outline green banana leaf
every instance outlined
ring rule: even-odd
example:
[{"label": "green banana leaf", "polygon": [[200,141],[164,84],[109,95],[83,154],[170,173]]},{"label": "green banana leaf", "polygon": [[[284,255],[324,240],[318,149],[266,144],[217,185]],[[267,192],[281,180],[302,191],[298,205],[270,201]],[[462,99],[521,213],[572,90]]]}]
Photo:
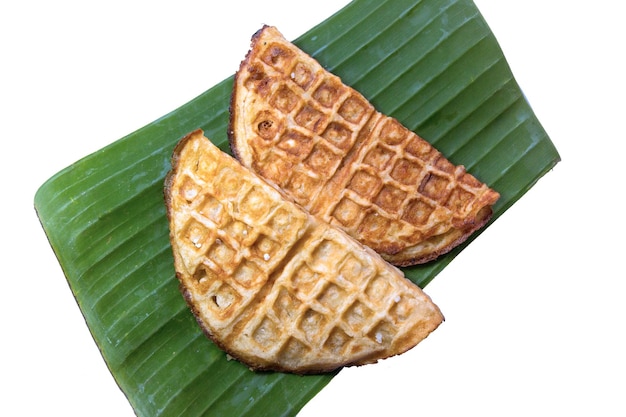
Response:
[{"label": "green banana leaf", "polygon": [[[35,209],[98,347],[118,384],[139,416],[262,415],[294,415],[336,375],[297,376],[279,373],[255,373],[228,357],[204,337],[179,293],[174,273],[162,192],[164,176],[169,169],[171,151],[180,137],[199,127],[222,149],[229,152],[226,134],[232,78],[228,78],[172,112],[57,173],[40,187],[35,197]],[[496,40],[472,0],[356,0],[294,41],[347,83],[362,92],[380,110],[396,118],[428,140],[454,163],[466,165],[467,170],[502,194],[494,209],[496,219],[559,161],[559,155],[517,85]],[[408,278],[424,288],[468,243],[428,265],[403,269]]]}]

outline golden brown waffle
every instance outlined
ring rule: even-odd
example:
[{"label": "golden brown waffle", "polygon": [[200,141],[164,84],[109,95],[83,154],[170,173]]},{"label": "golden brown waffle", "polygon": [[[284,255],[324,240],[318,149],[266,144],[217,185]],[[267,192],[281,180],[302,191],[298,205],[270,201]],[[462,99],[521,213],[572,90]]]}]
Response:
[{"label": "golden brown waffle", "polygon": [[281,193],[217,148],[198,130],[183,138],[175,149],[172,161],[173,167],[166,180],[165,194],[175,266],[182,293],[204,331],[221,348],[253,369],[269,369],[299,373],[318,373],[349,365],[361,365],[404,352],[417,344],[444,320],[439,310],[423,292],[373,251],[357,242],[339,229],[318,220],[292,202],[284,199]]},{"label": "golden brown waffle", "polygon": [[266,26],[254,35],[251,47],[236,76],[231,105],[229,136],[233,153],[245,165],[282,189],[297,202],[322,220],[341,227],[352,236],[381,254],[387,260],[401,267],[429,261],[453,248],[486,223],[492,215],[491,207],[500,195],[465,171],[464,166],[454,166],[427,142],[392,118],[377,112],[363,96],[326,70],[315,60],[288,41],[273,27]]}]

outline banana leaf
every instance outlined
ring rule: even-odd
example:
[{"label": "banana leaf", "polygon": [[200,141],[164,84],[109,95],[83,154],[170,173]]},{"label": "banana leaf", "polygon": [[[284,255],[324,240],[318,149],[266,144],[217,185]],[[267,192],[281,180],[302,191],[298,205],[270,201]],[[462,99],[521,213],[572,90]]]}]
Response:
[{"label": "banana leaf", "polygon": [[[169,169],[172,149],[181,136],[199,127],[223,150],[229,151],[226,133],[229,101],[233,80],[231,76],[174,111],[71,165],[45,182],[35,194],[35,209],[95,341],[115,379],[138,416],[265,415],[294,415],[334,377],[335,373],[302,377],[279,373],[254,373],[236,361],[231,361],[202,334],[179,293],[175,277],[162,192],[164,176]],[[347,83],[362,92],[380,110],[396,118],[436,146],[454,163],[466,165],[467,170],[502,194],[494,209],[495,221],[561,159],[519,88],[496,40],[474,3],[468,0],[356,0],[294,41]],[[427,265],[403,269],[407,277],[424,288],[472,239],[451,253]]]}]

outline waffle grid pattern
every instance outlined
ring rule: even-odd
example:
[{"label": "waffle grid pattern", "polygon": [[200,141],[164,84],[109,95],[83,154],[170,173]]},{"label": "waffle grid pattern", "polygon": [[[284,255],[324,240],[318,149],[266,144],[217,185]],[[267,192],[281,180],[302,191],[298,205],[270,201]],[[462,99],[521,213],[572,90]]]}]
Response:
[{"label": "waffle grid pattern", "polygon": [[[375,249],[413,245],[429,237],[443,233],[452,227],[463,227],[463,219],[472,219],[485,199],[493,199],[490,189],[465,171],[464,166],[454,166],[431,145],[393,119],[379,113],[356,91],[342,84],[339,78],[324,70],[314,59],[296,52],[291,44],[273,41],[260,51],[244,82],[246,88],[257,91],[263,103],[253,117],[252,129],[259,138],[253,140],[259,158],[252,163],[259,173],[285,190],[299,203],[323,220],[339,225],[350,234]],[[349,156],[357,141],[361,148],[357,155]],[[341,166],[350,156],[350,166]]]},{"label": "waffle grid pattern", "polygon": [[344,85],[335,76],[321,77],[319,65],[314,60],[299,60],[286,44],[270,43],[262,53],[257,67],[251,68],[249,77],[243,82],[247,88],[255,90],[264,101],[264,109],[253,116],[253,129],[260,139],[259,144],[263,148],[258,168],[271,180],[292,194],[300,204],[308,208],[314,203],[313,196],[325,186],[335,173],[344,156],[356,143],[359,132],[363,130],[374,111],[366,100]]},{"label": "waffle grid pattern", "polygon": [[[296,366],[307,361],[332,368],[361,360],[365,363],[386,356],[382,354],[416,324],[410,312],[425,303],[426,297],[383,261],[372,262],[370,253],[330,226],[316,221],[290,203],[276,200],[272,188],[228,165],[222,166],[203,156],[199,165],[189,167],[180,174],[178,194],[183,213],[178,222],[179,250],[185,254],[187,273],[184,283],[193,295],[206,328],[238,343],[255,343],[255,351],[263,352],[263,360]],[[215,178],[210,183],[202,178]],[[232,187],[233,181],[237,181],[238,187]]]}]

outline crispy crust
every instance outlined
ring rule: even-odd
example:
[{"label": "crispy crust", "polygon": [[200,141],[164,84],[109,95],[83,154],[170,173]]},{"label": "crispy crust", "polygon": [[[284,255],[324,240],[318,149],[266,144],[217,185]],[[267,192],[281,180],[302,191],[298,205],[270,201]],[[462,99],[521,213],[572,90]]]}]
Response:
[{"label": "crispy crust", "polygon": [[[244,364],[254,371],[262,371],[273,370],[281,372],[288,372],[289,370],[278,367],[271,368],[257,361],[254,356],[242,355],[240,354],[212,332],[203,318],[197,304],[194,302],[192,294],[189,289],[185,286],[185,280],[183,275],[177,267],[176,269],[176,277],[179,282],[179,289],[187,305],[205,336],[215,344],[219,348],[232,358]],[[200,136],[204,136],[203,131],[198,129],[182,137],[175,147],[172,154],[171,161],[172,168],[166,175],[164,182],[164,197],[168,222],[172,222],[174,215],[174,211],[172,200],[173,182],[179,172],[179,164],[181,157],[181,153],[188,143]],[[176,267],[181,263],[181,255],[175,251],[175,245],[172,245],[173,253]],[[174,241],[176,237],[172,228],[170,226],[170,241]],[[330,370],[321,370],[322,373]]]},{"label": "crispy crust", "polygon": [[[173,184],[174,180],[178,174],[181,154],[187,143],[199,135],[203,135],[202,130],[198,129],[189,133],[179,140],[173,150],[171,158],[171,168],[166,175],[164,181],[164,198],[166,209],[166,214],[169,225],[173,221],[174,215],[173,201],[172,197],[173,193]],[[179,282],[179,289],[188,307],[205,335],[222,350],[229,353],[226,346],[222,346],[220,340],[214,337],[212,333],[205,325],[201,318],[198,310],[192,301],[191,295],[183,284],[184,280],[182,275],[176,267],[176,277]],[[172,248],[176,266],[178,265],[180,256],[176,251],[173,244]],[[172,243],[175,239],[174,230],[170,226],[169,237]]]},{"label": "crispy crust", "polygon": [[[238,137],[235,133],[235,117],[240,113],[236,108],[236,98],[239,92],[238,88],[242,71],[240,70],[235,73],[233,86],[233,90],[231,94],[229,106],[229,119],[227,131],[227,137],[231,151],[234,157],[240,161],[243,161],[243,156],[239,150],[244,148],[238,145]],[[253,34],[251,41],[251,45],[255,45],[265,29],[271,26],[267,25],[263,25],[263,27]],[[252,46],[248,51],[244,59],[240,64],[240,68],[243,68],[248,63],[253,52]],[[251,160],[246,160],[244,165],[251,163]]]},{"label": "crispy crust", "polygon": [[[250,49],[236,74],[231,98],[228,136],[232,154],[245,166],[253,170],[320,219],[343,229],[353,237],[376,251],[387,261],[397,266],[408,266],[428,262],[448,252],[466,240],[489,221],[492,215],[491,206],[499,199],[499,194],[466,172],[463,166],[454,166],[427,142],[392,118],[377,112],[361,94],[342,83],[340,79],[324,70],[314,59],[285,40],[275,28],[266,25],[253,35]],[[312,169],[304,165],[314,152],[296,139],[286,143],[282,132],[292,128],[300,133],[309,128],[309,143],[327,146],[320,133],[327,121],[342,123],[352,114],[341,114],[341,100],[352,101],[363,109],[360,125],[352,124],[353,141],[349,146],[336,148],[333,153],[344,152],[339,163],[327,161],[318,168],[326,175],[322,187],[306,185],[307,177],[301,173]],[[413,165],[397,170],[372,168],[366,158],[381,145],[398,156],[394,159],[398,167],[407,159]],[[296,86],[295,64],[280,64],[280,59],[309,65],[314,74],[311,88]],[[298,118],[307,107],[320,110],[328,108],[323,122],[307,125],[307,120]],[[301,96],[297,99],[304,103],[295,106],[295,111],[276,107],[282,91]],[[257,124],[264,112],[269,114],[278,133],[259,136]],[[421,216],[419,209],[411,214],[412,200],[434,208],[428,220],[414,219]],[[353,201],[357,189],[360,208],[337,215],[336,211],[344,200]],[[407,138],[402,145],[385,143],[386,132]],[[367,181],[375,181],[383,186],[357,179],[360,172],[369,172]],[[327,98],[319,90],[334,98],[336,104],[316,102]],[[276,49],[279,65],[270,62],[272,48]],[[287,161],[284,167],[267,162],[278,158]],[[351,224],[354,218],[369,219],[356,225]],[[418,175],[413,175],[417,165],[423,171]],[[376,219],[380,214],[387,219],[382,222]],[[406,200],[394,206],[397,198]]]},{"label": "crispy crust", "polygon": [[[484,207],[477,217],[475,222],[463,229],[452,229],[449,233],[459,236],[452,239],[447,239],[450,243],[424,255],[412,255],[410,250],[406,250],[397,254],[384,254],[382,258],[395,265],[401,267],[407,267],[415,265],[422,264],[432,261],[447,253],[464,242],[474,233],[486,225],[492,216],[492,212],[491,207]],[[424,241],[422,246],[426,246],[442,238],[441,236],[434,236]]]},{"label": "crispy crust", "polygon": [[[233,334],[225,334],[219,322],[213,322],[204,305],[212,299],[193,285],[190,268],[189,258],[184,259],[189,252],[183,249],[182,230],[187,228],[187,220],[183,223],[176,223],[177,218],[181,219],[180,205],[182,191],[180,179],[189,174],[189,164],[185,165],[182,154],[186,147],[196,145],[189,142],[207,140],[200,129],[183,137],[174,149],[171,160],[172,168],[166,176],[164,183],[164,197],[168,221],[170,225],[170,236],[179,287],[184,299],[205,335],[230,356],[256,371],[276,371],[306,374],[329,372],[344,366],[355,366],[373,363],[383,358],[403,353],[414,346],[431,332],[436,329],[443,320],[441,313],[426,294],[403,277],[399,270],[389,266],[372,251],[349,238],[346,234],[319,221],[288,201],[281,203],[286,210],[294,210],[295,215],[294,219],[306,219],[305,224],[308,232],[297,239],[303,239],[311,233],[324,233],[319,235],[324,240],[332,236],[348,245],[348,251],[357,249],[349,245],[356,245],[363,260],[367,259],[378,272],[376,276],[389,278],[393,288],[400,288],[398,293],[387,295],[393,299],[406,298],[413,310],[408,317],[403,316],[412,310],[403,310],[400,318],[391,318],[392,321],[398,320],[398,336],[394,342],[382,351],[378,348],[372,351],[355,351],[336,362],[328,362],[326,358],[321,362],[303,362],[296,365],[285,364],[279,360],[269,362],[253,350],[241,349],[241,343],[237,341],[250,335],[241,329],[246,326],[245,321],[258,314],[256,309],[230,312],[234,314]],[[289,260],[303,251],[311,240],[308,238],[288,252],[278,268],[288,268]],[[264,284],[254,301],[262,303],[276,289]],[[234,276],[222,272],[216,276],[216,281],[229,283],[234,286]],[[331,272],[325,279],[335,280],[336,274]],[[258,178],[262,187],[271,188],[267,183]],[[312,262],[310,251],[306,262]],[[368,345],[354,344],[361,349]],[[200,180],[211,182],[209,177]],[[268,234],[267,226],[261,225]],[[406,325],[399,324],[407,319]],[[208,261],[213,262],[207,253]],[[271,275],[283,273],[276,271]],[[344,256],[342,250],[341,254],[339,259]],[[284,282],[292,282],[290,278]],[[275,302],[272,308],[276,308]]]}]

